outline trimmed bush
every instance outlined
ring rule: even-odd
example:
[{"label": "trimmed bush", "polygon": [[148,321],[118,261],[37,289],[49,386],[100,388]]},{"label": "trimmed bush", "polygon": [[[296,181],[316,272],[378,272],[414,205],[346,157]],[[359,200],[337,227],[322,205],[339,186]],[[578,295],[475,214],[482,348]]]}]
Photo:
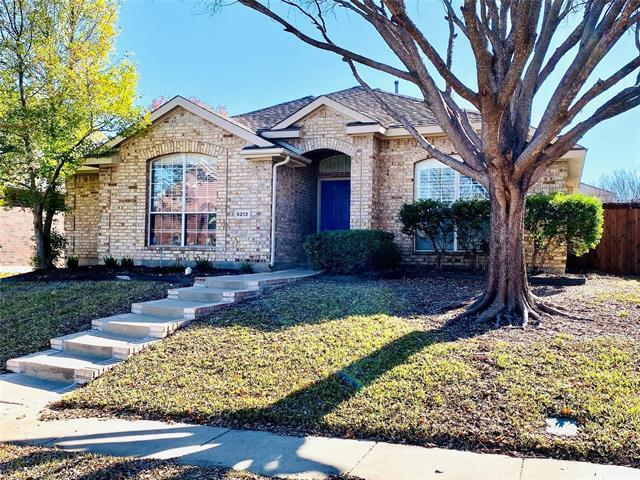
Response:
[{"label": "trimmed bush", "polygon": [[105,266],[110,268],[114,268],[118,267],[118,263],[117,259],[112,256],[107,256],[103,257],[103,262]]},{"label": "trimmed bush", "polygon": [[74,269],[78,267],[79,263],[79,259],[78,257],[70,256],[67,258],[66,265],[67,263],[67,268],[72,269]]},{"label": "trimmed bush", "polygon": [[123,257],[120,261],[120,266],[127,269],[130,269],[134,267],[134,261],[132,258],[128,257]]},{"label": "trimmed bush", "polygon": [[208,258],[204,257],[197,256],[194,260],[195,262],[195,270],[199,272],[207,272],[213,269],[212,263]]},{"label": "trimmed bush", "polygon": [[253,266],[248,262],[242,262],[239,267],[239,273],[244,274],[249,274],[254,272]]},{"label": "trimmed bush", "polygon": [[313,268],[332,274],[351,274],[372,271],[386,270],[395,266],[399,260],[399,249],[393,241],[394,235],[387,232],[376,230],[336,230],[308,236],[303,246],[308,255]]},{"label": "trimmed bush", "polygon": [[436,255],[436,267],[439,271],[442,266],[443,258],[449,242],[452,237],[455,227],[450,203],[438,200],[428,199],[421,199],[412,203],[403,205],[400,210],[399,217],[402,224],[402,232],[412,236],[417,234],[421,237],[429,240]]},{"label": "trimmed bush", "polygon": [[539,193],[529,196],[527,200],[525,219],[525,228],[533,238],[533,258],[532,262],[534,269],[544,264],[552,250],[566,246],[568,252],[576,256],[580,256],[597,246],[601,239],[603,226],[603,210],[601,201],[597,198],[580,194],[572,194],[568,195],[563,193],[543,194]]}]

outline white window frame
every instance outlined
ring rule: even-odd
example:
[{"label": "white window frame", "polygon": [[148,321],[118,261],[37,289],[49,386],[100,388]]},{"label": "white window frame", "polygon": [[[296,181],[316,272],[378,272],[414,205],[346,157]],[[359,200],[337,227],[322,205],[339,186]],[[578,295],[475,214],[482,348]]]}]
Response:
[{"label": "white window frame", "polygon": [[[462,175],[456,171],[435,159],[426,159],[415,163],[414,168],[414,200],[424,199],[420,197],[420,170],[425,169],[442,168],[451,170],[454,174],[454,190],[453,201],[454,201],[460,198],[460,180]],[[454,229],[453,236],[453,249],[447,252],[452,253],[463,252],[463,250],[459,250],[458,247],[457,233]],[[420,249],[418,247],[418,237],[417,233],[414,237],[414,250],[417,252],[424,252],[431,253],[436,250]],[[462,160],[457,155],[453,157]]]},{"label": "white window frame", "polygon": [[[190,157],[207,158],[209,162],[213,163],[214,159],[208,155],[196,153],[188,153],[176,153],[164,155],[155,158],[149,162],[148,187],[148,197],[147,220],[148,224],[147,233],[147,246],[160,248],[175,247],[199,249],[214,249],[217,242],[217,219],[218,210],[205,212],[197,211],[186,211],[186,184],[187,162]],[[169,159],[180,158],[182,163],[182,196],[181,203],[182,209],[178,212],[169,211],[155,212],[152,211],[153,194],[153,162]],[[203,245],[186,245],[186,215],[208,215],[212,213],[216,213],[216,237],[214,242],[211,246]],[[168,244],[152,244],[151,239],[152,234],[151,221],[152,215],[164,215],[181,215],[181,241],[180,245]],[[218,175],[212,174],[215,180],[218,181]]]}]

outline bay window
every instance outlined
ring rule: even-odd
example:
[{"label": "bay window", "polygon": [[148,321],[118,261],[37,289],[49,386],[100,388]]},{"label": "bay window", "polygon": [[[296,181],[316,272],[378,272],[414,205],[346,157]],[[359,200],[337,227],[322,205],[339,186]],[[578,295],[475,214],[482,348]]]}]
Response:
[{"label": "bay window", "polygon": [[[415,169],[415,200],[432,199],[451,203],[458,199],[488,198],[488,194],[485,188],[477,181],[465,176],[436,160],[430,159],[417,163]],[[420,251],[435,251],[431,241],[416,234],[415,241],[415,250]],[[445,251],[459,251],[455,231],[447,238]]]},{"label": "bay window", "polygon": [[152,246],[182,246],[211,247],[215,246],[217,215],[217,194],[218,184],[214,169],[214,158],[205,155],[189,153],[178,153],[164,156],[152,161],[150,165],[149,212],[149,232],[148,243]]}]

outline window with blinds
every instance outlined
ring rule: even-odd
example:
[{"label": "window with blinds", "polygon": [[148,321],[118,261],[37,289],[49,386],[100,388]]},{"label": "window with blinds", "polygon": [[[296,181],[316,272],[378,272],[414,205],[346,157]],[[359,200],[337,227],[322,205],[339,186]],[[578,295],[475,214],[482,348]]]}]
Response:
[{"label": "window with blinds", "polygon": [[[485,188],[478,182],[457,172],[438,161],[433,159],[428,159],[416,164],[415,181],[415,200],[429,199],[452,202],[460,198],[464,199],[479,198],[488,198],[488,194]],[[431,241],[416,235],[415,247],[417,251],[435,251]],[[455,231],[446,242],[446,251],[458,251]]]}]

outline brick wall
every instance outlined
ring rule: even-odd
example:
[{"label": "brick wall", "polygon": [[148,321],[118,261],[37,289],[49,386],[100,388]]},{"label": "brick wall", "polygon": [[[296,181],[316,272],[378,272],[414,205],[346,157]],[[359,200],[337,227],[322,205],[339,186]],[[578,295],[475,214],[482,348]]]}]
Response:
[{"label": "brick wall", "polygon": [[[33,216],[30,210],[15,208],[0,208],[0,271],[23,271],[31,269],[30,262],[34,252],[33,229]],[[61,234],[65,234],[62,215],[57,215],[54,219],[54,228]]]},{"label": "brick wall", "polygon": [[33,253],[33,217],[30,211],[16,208],[6,209],[0,207],[0,270],[4,267],[28,267]]},{"label": "brick wall", "polygon": [[99,197],[99,173],[77,174],[66,182],[67,191],[66,202],[69,210],[65,215],[65,228],[67,243],[67,255],[78,257],[80,265],[94,264],[98,263],[98,225],[100,216]]},{"label": "brick wall", "polygon": [[308,235],[316,232],[317,226],[317,165],[314,161],[312,166],[301,168],[280,167],[278,171],[276,211],[276,262],[280,264],[306,264],[307,258],[302,247],[304,241]]},{"label": "brick wall", "polygon": [[[249,261],[263,264],[268,262],[270,247],[271,160],[259,162],[248,161],[240,156],[239,151],[246,145],[246,141],[183,109],[176,109],[148,129],[144,134],[131,138],[121,145],[118,165],[99,168],[97,259],[110,255],[117,258],[132,257],[136,263],[155,264],[162,262],[166,265],[178,260],[187,262],[199,256],[223,263]],[[147,245],[147,232],[148,172],[150,160],[163,155],[184,152],[198,153],[212,157],[216,176],[221,185],[217,195],[217,227],[215,247],[155,247]],[[89,240],[77,238],[75,249],[91,249]],[[234,212],[240,209],[250,211],[249,218],[236,218]],[[77,209],[85,208],[78,200]]]}]

